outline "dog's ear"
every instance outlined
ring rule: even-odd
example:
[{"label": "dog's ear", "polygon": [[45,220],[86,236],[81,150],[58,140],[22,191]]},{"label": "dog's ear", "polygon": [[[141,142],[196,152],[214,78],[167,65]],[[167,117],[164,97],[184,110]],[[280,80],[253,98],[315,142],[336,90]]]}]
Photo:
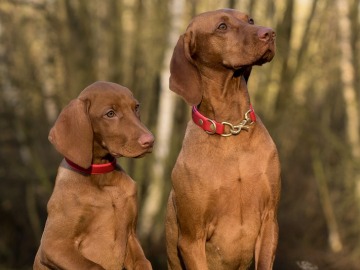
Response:
[{"label": "dog's ear", "polygon": [[248,67],[244,70],[244,71],[243,75],[245,79],[246,83],[248,83],[248,80],[252,70],[252,66]]},{"label": "dog's ear", "polygon": [[63,109],[51,130],[50,131],[48,139],[62,155],[78,165],[84,168],[90,167],[92,161],[93,143],[93,132],[91,123],[87,111],[87,102],[79,99],[74,99]]},{"label": "dog's ear", "polygon": [[180,37],[174,49],[172,57],[170,64],[170,77],[169,81],[170,89],[179,95],[183,97],[186,102],[190,105],[197,105],[201,102],[202,94],[200,86],[201,84],[201,80],[199,72],[192,59],[192,53],[194,45],[192,39],[192,33],[188,31]]}]

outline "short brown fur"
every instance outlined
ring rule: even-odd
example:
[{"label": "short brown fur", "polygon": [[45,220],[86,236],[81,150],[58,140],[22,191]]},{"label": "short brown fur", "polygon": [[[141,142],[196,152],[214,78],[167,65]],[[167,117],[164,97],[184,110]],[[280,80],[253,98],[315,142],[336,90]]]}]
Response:
[{"label": "short brown fur", "polygon": [[[119,165],[114,171],[105,174],[91,175],[80,173],[70,167],[66,162],[62,161],[57,174],[54,190],[48,204],[48,216],[44,231],[34,264],[34,269],[112,269],[120,270],[124,268],[141,270],[152,269],[150,263],[145,256],[136,235],[137,210],[136,187],[135,183]],[[139,120],[138,103],[128,89],[115,83],[103,82],[96,82],[82,91],[78,98],[70,102],[68,106],[63,109],[49,135],[49,139],[63,156],[85,169],[93,163],[99,164],[109,162],[115,157],[140,157],[151,151],[155,138]]]},{"label": "short brown fur", "polygon": [[[280,166],[276,146],[258,116],[257,120],[247,131],[243,130],[237,135],[226,137],[208,134],[192,121],[188,123],[182,147],[172,173],[172,189],[168,202],[166,224],[166,232],[168,268],[174,270],[184,269],[191,270],[247,270],[254,261],[256,270],[272,269],[278,238],[277,210],[280,193]],[[189,105],[197,105],[200,113],[219,122],[226,121],[235,124],[239,124],[250,107],[250,99],[246,84],[252,65],[261,65],[272,60],[275,53],[275,34],[272,29],[254,25],[252,20],[248,15],[234,10],[225,9],[201,14],[194,18],[176,45],[171,62],[170,89],[182,96]]]}]

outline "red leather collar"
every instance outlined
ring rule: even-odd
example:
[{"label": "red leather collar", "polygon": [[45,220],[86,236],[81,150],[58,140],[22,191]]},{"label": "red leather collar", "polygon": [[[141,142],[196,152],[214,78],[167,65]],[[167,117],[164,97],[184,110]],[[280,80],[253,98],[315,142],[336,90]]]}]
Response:
[{"label": "red leather collar", "polygon": [[115,170],[117,162],[115,157],[112,162],[107,163],[103,164],[93,164],[88,168],[87,169],[83,168],[66,158],[65,159],[65,160],[71,168],[79,172],[87,174],[93,174],[91,175],[98,174],[103,174],[111,172]]},{"label": "red leather collar", "polygon": [[[242,129],[248,130],[249,126],[255,122],[256,122],[256,115],[251,104],[250,103],[250,108],[245,114],[245,119],[237,126],[227,122],[218,122],[214,120],[208,118],[203,115],[198,111],[196,106],[193,106],[192,111],[192,118],[195,124],[199,126],[209,134],[218,134],[224,136],[229,136],[238,134]],[[225,126],[229,126],[230,130],[227,134],[225,131]]]}]

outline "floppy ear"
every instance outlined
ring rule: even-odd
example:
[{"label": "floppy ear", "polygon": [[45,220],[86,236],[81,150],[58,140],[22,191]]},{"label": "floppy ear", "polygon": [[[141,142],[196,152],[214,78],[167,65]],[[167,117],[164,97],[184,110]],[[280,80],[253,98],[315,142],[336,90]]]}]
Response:
[{"label": "floppy ear", "polygon": [[243,75],[245,79],[245,80],[247,84],[250,74],[251,74],[252,66],[248,67],[244,70],[244,71]]},{"label": "floppy ear", "polygon": [[55,146],[56,150],[71,161],[84,168],[90,167],[92,161],[93,143],[93,132],[90,120],[88,115],[86,102],[79,99],[75,99],[70,102],[62,111],[59,116],[54,125],[50,131],[48,139]]},{"label": "floppy ear", "polygon": [[200,86],[201,84],[201,80],[199,72],[197,68],[193,63],[191,56],[190,49],[191,38],[190,34],[192,33],[188,32],[180,37],[174,49],[172,57],[170,64],[170,79],[169,81],[170,89],[179,95],[183,97],[186,102],[190,105],[197,105],[201,102],[202,94]]}]

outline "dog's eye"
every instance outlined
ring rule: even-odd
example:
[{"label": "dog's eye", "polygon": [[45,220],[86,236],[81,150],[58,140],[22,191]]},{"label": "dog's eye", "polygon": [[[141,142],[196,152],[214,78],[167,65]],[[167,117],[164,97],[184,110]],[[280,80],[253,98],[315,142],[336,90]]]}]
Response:
[{"label": "dog's eye", "polygon": [[255,22],[254,21],[252,18],[249,18],[248,22],[250,23],[248,24],[254,25]]},{"label": "dog's eye", "polygon": [[140,104],[136,104],[135,107],[135,113],[140,120]]},{"label": "dog's eye", "polygon": [[108,118],[112,118],[116,115],[114,111],[112,110],[111,110],[107,112],[106,115]]},{"label": "dog's eye", "polygon": [[136,104],[135,107],[135,111],[138,112],[139,112],[140,108],[140,104]]},{"label": "dog's eye", "polygon": [[218,27],[219,30],[226,30],[227,29],[227,25],[225,23],[221,23]]}]

